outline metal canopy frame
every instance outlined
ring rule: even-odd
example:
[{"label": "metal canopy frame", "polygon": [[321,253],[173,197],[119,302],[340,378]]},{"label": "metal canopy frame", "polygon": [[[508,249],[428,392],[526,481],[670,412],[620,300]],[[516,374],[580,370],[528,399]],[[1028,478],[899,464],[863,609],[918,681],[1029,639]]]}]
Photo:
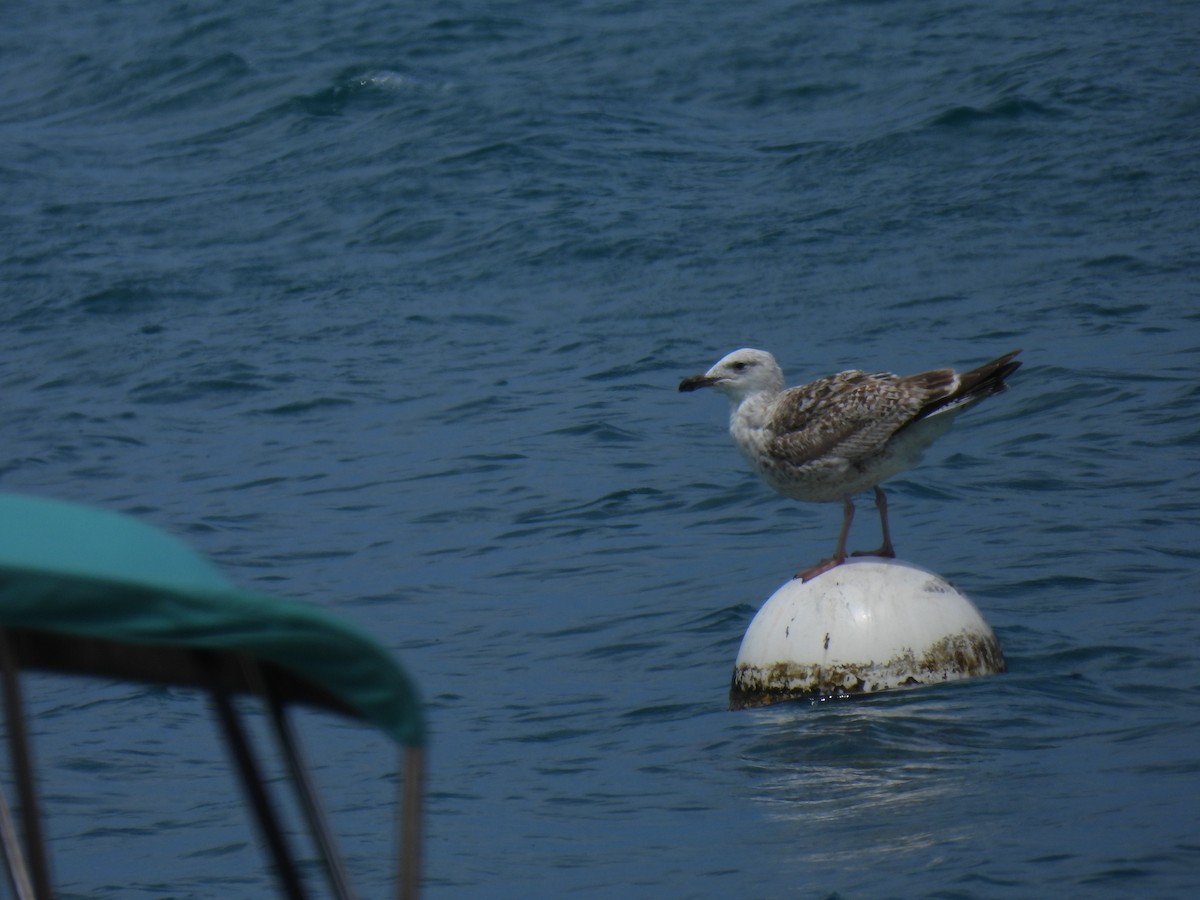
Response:
[{"label": "metal canopy frame", "polygon": [[[294,900],[310,896],[269,793],[257,758],[232,698],[238,694],[255,696],[264,704],[297,799],[325,873],[330,895],[338,900],[353,900],[355,895],[287,715],[287,705],[300,703],[361,719],[360,715],[326,690],[272,663],[260,661],[242,652],[137,643],[19,628],[0,627],[0,670],[11,767],[16,789],[18,815],[15,820],[0,790],[0,841],[11,889],[19,900],[51,900],[53,892],[38,802],[32,756],[22,705],[20,671],[38,670],[170,684],[197,688],[207,693],[269,857],[282,896]],[[415,900],[419,896],[423,763],[421,746],[403,748],[401,796],[399,806],[396,894],[402,900]]]}]

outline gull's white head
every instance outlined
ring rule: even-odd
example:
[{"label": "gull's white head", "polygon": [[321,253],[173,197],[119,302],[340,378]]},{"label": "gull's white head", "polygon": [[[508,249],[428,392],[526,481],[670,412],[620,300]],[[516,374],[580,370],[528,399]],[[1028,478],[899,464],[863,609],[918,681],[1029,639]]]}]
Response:
[{"label": "gull's white head", "polygon": [[689,376],[679,384],[680,392],[692,391],[706,387],[711,387],[723,393],[736,403],[750,395],[763,392],[776,393],[782,390],[784,385],[783,373],[772,355],[762,350],[743,348],[726,355],[704,374]]}]

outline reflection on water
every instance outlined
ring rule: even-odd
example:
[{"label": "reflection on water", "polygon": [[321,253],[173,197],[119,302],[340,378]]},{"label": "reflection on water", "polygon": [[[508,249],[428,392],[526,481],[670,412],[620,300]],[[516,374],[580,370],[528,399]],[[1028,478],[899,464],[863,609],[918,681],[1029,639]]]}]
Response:
[{"label": "reflection on water", "polygon": [[[850,862],[856,868],[912,856],[909,864],[935,865],[938,845],[975,839],[978,823],[971,814],[981,786],[972,780],[979,753],[972,746],[981,736],[963,725],[962,702],[946,689],[921,688],[917,691],[849,700],[779,704],[750,712],[761,728],[759,737],[746,748],[745,761],[756,773],[756,802],[768,818],[795,833],[795,855],[803,864],[845,869]],[[946,810],[961,810],[961,822],[947,828]]]}]

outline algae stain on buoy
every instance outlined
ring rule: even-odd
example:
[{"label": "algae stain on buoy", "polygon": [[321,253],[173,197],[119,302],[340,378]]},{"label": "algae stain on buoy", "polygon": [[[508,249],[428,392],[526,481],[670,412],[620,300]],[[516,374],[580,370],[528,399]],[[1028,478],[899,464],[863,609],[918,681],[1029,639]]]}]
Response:
[{"label": "algae stain on buoy", "polygon": [[1006,664],[996,636],[971,601],[936,574],[904,562],[873,558],[849,561],[805,582],[790,580],[766,601],[746,630],[735,664],[729,702],[731,710],[795,699],[823,699],[911,687],[1003,672]]}]

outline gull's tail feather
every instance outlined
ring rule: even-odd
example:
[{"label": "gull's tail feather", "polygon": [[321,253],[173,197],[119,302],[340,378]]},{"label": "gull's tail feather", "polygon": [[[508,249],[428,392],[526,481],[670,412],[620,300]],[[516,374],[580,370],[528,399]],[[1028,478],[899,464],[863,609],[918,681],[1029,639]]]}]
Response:
[{"label": "gull's tail feather", "polygon": [[920,419],[939,413],[972,405],[1007,388],[1006,379],[1023,364],[1015,359],[1022,349],[1016,349],[990,362],[956,376],[951,370],[943,369],[911,376],[912,379],[926,381],[930,383],[947,382],[948,392],[931,400],[920,412],[916,418]]}]

